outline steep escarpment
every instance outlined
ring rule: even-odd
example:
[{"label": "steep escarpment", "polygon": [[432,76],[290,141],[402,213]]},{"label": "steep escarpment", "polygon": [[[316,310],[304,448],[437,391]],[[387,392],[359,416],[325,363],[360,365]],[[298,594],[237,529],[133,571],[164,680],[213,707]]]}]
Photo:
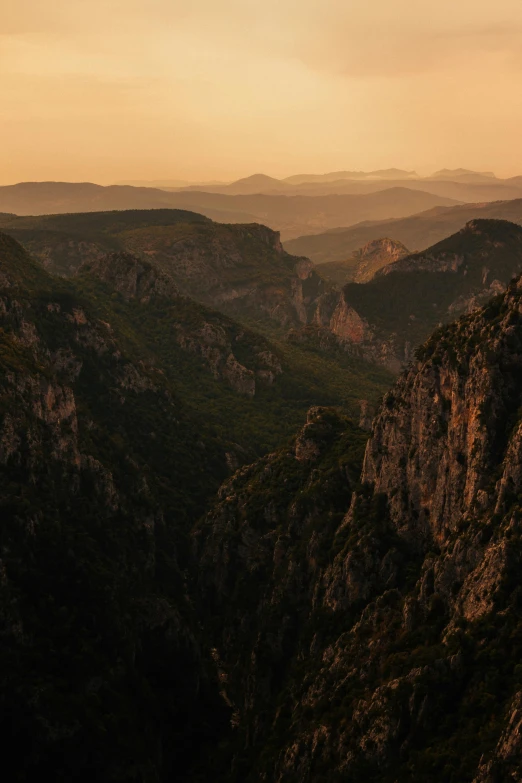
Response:
[{"label": "steep escarpment", "polygon": [[112,323],[117,319],[121,329],[147,355],[151,355],[176,387],[183,400],[210,424],[223,433],[222,440],[246,448],[252,457],[272,448],[289,436],[302,421],[310,404],[338,404],[355,416],[359,415],[360,399],[373,403],[389,384],[389,375],[345,354],[329,356],[312,348],[301,349],[282,340],[271,339],[216,310],[207,307],[182,294],[169,271],[129,253],[113,252],[94,262],[86,262],[80,269],[74,283],[90,301],[96,303],[100,317]]},{"label": "steep escarpment", "polygon": [[324,333],[321,339],[334,339],[346,351],[397,372],[412,359],[415,348],[423,342],[435,328],[479,307],[494,295],[502,291],[509,280],[522,271],[522,228],[504,221],[471,221],[457,234],[424,252],[396,258],[391,263],[381,266],[365,284],[348,283],[341,292],[327,291],[315,301],[310,321]]},{"label": "steep escarpment", "polygon": [[414,349],[423,342],[436,327],[480,306],[504,288],[511,279],[522,271],[522,229],[518,226],[504,221],[478,220],[469,223],[458,233],[424,252],[408,256],[380,269],[372,280],[364,285],[349,283],[343,290],[345,303],[369,324],[369,344],[361,347],[370,352],[390,354],[403,364],[410,361]]},{"label": "steep escarpment", "polygon": [[[394,339],[381,337],[369,318],[347,303],[341,291],[321,276],[308,259],[291,256],[282,249],[278,233],[260,225],[224,225],[173,210],[151,210],[134,212],[44,216],[39,218],[16,218],[8,230],[32,252],[48,270],[64,276],[74,276],[90,269],[105,282],[116,286],[123,295],[145,299],[149,278],[154,280],[155,293],[167,294],[175,292],[271,335],[291,332],[293,345],[319,345],[322,353],[333,344],[357,359],[378,363],[395,372],[400,368],[402,357]],[[378,268],[403,254],[401,246],[386,239],[363,248],[357,259],[357,268],[364,279]],[[132,273],[116,269],[119,257],[130,268],[134,264]]]},{"label": "steep escarpment", "polygon": [[[53,278],[11,238],[0,234],[0,448],[1,564],[0,609],[2,628],[0,696],[6,764],[26,780],[40,774],[85,780],[159,780],[188,775],[205,745],[224,733],[229,709],[220,701],[202,638],[191,585],[197,567],[187,540],[189,528],[228,473],[286,436],[283,431],[303,416],[312,386],[263,338],[218,313],[181,296],[168,273],[127,253],[115,252],[85,266],[73,281]],[[277,387],[286,371],[298,390]],[[18,752],[21,742],[27,749],[22,760]]]},{"label": "steep escarpment", "polygon": [[413,366],[382,401],[366,450],[360,485],[349,471],[343,479],[344,451],[356,435],[340,427],[327,439],[333,425],[327,414],[315,412],[291,451],[254,466],[224,486],[220,501],[198,530],[198,546],[205,566],[201,589],[214,592],[213,604],[225,606],[221,627],[212,627],[212,644],[224,695],[234,711],[236,779],[276,781],[407,780],[471,782],[517,779],[520,762],[520,714],[522,634],[520,571],[522,544],[520,412],[522,405],[522,284],[518,280],[487,306],[438,331],[418,352]]},{"label": "steep escarpment", "polygon": [[[367,364],[368,356],[351,342],[339,339],[333,332],[346,333],[346,313],[335,313],[342,296],[321,278],[307,259],[292,257],[282,250],[278,234],[261,225],[220,225],[198,215],[174,210],[129,211],[16,218],[7,229],[30,249],[47,269],[74,279],[85,289],[87,276],[99,278],[105,286],[115,289],[127,302],[139,301],[140,309],[127,308],[126,320],[147,319],[147,329],[137,338],[141,343],[146,336],[152,351],[165,350],[165,361],[173,362],[166,349],[175,342],[174,355],[179,356],[179,348],[198,357],[214,377],[247,397],[273,396],[270,405],[277,410],[278,428],[288,419],[286,400],[300,408],[299,419],[291,415],[286,434],[291,435],[311,404],[337,404],[349,395],[358,410],[358,399],[373,401],[389,382],[388,373],[378,371],[376,395],[372,390],[376,373]],[[172,330],[163,330],[167,310]],[[206,384],[197,383],[198,392],[206,393]],[[98,298],[92,287],[86,292],[91,299]],[[289,343],[285,338],[290,330],[296,338]],[[205,408],[216,395],[209,392]],[[273,448],[276,443],[273,439],[266,447]]]},{"label": "steep escarpment", "polygon": [[261,225],[227,225],[215,223],[199,215],[179,210],[158,210],[59,215],[24,218],[19,217],[4,221],[4,229],[23,244],[51,272],[66,276],[75,275],[82,264],[101,265],[109,252],[119,251],[134,255],[141,263],[146,262],[160,268],[172,278],[180,292],[208,306],[217,308],[230,315],[267,320],[275,325],[294,326],[307,322],[308,306],[324,291],[325,285],[308,260],[291,256],[282,249],[278,233]]},{"label": "steep escarpment", "polygon": [[[232,710],[220,696],[195,583],[199,568],[188,534],[223,480],[247,462],[284,442],[313,401],[328,401],[359,416],[361,389],[376,397],[385,380],[368,367],[368,378],[353,367],[273,344],[242,324],[181,294],[168,270],[128,252],[114,251],[85,263],[74,279],[53,278],[11,238],[0,233],[0,633],[0,681],[1,727],[7,745],[3,760],[24,781],[40,775],[68,780],[148,781],[212,779]],[[359,457],[364,436],[359,432]]]},{"label": "steep escarpment", "polygon": [[40,777],[86,780],[155,780],[174,771],[188,774],[195,758],[189,748],[202,745],[220,729],[221,709],[198,639],[198,624],[189,597],[186,571],[191,559],[186,537],[192,519],[203,509],[204,499],[227,473],[226,457],[213,432],[195,419],[160,369],[136,356],[114,326],[92,315],[95,309],[71,287],[51,279],[10,237],[0,236],[0,387],[1,647],[0,703],[5,765],[18,781]]},{"label": "steep escarpment", "polygon": [[322,277],[341,287],[349,282],[364,283],[369,282],[382,267],[392,264],[400,259],[410,255],[410,251],[400,242],[387,238],[381,238],[372,241],[355,251],[346,259],[341,261],[329,262],[320,265],[318,270]]},{"label": "steep escarpment", "polygon": [[120,294],[127,301],[136,300],[146,308],[151,307],[151,315],[159,302],[169,303],[169,342],[200,359],[216,379],[223,381],[238,393],[253,397],[262,386],[272,385],[283,371],[281,361],[272,350],[270,343],[249,330],[241,329],[231,320],[197,304],[180,293],[171,275],[149,262],[140,260],[131,254],[122,252],[114,252],[90,262],[86,261],[80,268],[79,273],[81,281],[88,284],[90,278],[95,277]]},{"label": "steep escarpment", "polygon": [[[267,730],[274,718],[274,708],[302,650],[302,639],[310,637],[316,581],[334,553],[333,538],[349,503],[359,473],[366,436],[332,409],[311,408],[305,425],[289,446],[238,472],[220,488],[218,501],[209,516],[195,529],[195,543],[199,565],[199,587],[206,627],[225,703],[233,710],[232,722],[240,739],[231,780],[241,780],[249,774],[255,747],[262,749],[267,740]],[[286,724],[288,716],[286,707],[277,722]]]}]

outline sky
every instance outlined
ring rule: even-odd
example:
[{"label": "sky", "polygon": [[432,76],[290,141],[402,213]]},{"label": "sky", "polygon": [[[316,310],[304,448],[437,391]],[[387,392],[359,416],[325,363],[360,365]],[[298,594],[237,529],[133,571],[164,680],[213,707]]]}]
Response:
[{"label": "sky", "polygon": [[134,179],[230,180],[259,171],[279,178],[293,174],[400,167],[426,173],[443,167],[493,170],[500,176],[522,175],[522,0],[205,0],[0,0],[0,185],[29,180],[93,181],[101,184]]}]

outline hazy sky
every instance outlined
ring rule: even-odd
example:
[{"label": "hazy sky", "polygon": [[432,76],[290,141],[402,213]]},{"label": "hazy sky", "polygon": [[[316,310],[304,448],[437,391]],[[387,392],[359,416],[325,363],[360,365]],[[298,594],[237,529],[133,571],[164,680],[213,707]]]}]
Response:
[{"label": "hazy sky", "polygon": [[368,169],[395,166],[424,170],[459,166],[495,170],[501,175],[522,174],[522,0],[183,0],[0,0],[0,183],[45,179],[88,180],[103,183],[132,178],[232,178],[260,171],[276,176],[343,169]]}]

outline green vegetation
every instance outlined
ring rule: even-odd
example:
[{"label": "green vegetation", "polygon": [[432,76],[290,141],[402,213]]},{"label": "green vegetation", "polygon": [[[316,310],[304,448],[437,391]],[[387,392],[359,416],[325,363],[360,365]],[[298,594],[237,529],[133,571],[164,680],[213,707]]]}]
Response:
[{"label": "green vegetation", "polygon": [[[235,321],[208,308],[222,289],[259,288],[261,301],[265,295],[288,300],[296,259],[280,251],[275,233],[260,226],[232,226],[213,223],[201,216],[176,210],[133,210],[122,212],[94,213],[7,218],[3,224],[45,263],[48,270],[68,275],[78,270],[78,266],[110,251],[126,250],[168,274],[183,292],[192,294],[206,308],[189,298],[154,298],[146,304],[127,300],[86,273],[68,283],[54,281],[73,296],[80,296],[95,317],[111,324],[133,358],[160,368],[201,427],[211,429],[221,443],[247,450],[243,458],[251,459],[278,446],[301,426],[308,408],[316,404],[337,406],[358,418],[361,398],[374,403],[392,382],[392,374],[337,351],[325,353],[319,345],[300,345],[286,341],[286,328],[279,327],[264,314],[262,301],[257,311],[250,302],[222,301],[219,308]],[[179,347],[179,329],[194,336],[206,322],[223,328],[238,360],[249,370],[259,370],[258,352],[269,350],[281,360],[283,372],[271,386],[258,383],[254,399],[236,394],[223,380],[214,378],[203,358]],[[324,284],[316,274],[311,284],[317,290]]]},{"label": "green vegetation", "polygon": [[[88,272],[73,279],[53,278],[12,239],[0,234],[0,516],[2,644],[0,654],[0,722],[7,749],[3,763],[17,771],[15,780],[32,779],[36,774],[61,780],[154,782],[171,779],[204,780],[208,772],[193,770],[194,761],[216,752],[216,742],[228,733],[229,711],[219,696],[202,639],[201,616],[194,604],[196,564],[188,533],[227,474],[226,452],[240,464],[279,446],[303,423],[309,405],[326,402],[357,414],[359,396],[375,400],[388,382],[388,375],[343,357],[341,361],[267,337],[183,296],[154,296],[148,301],[129,300]],[[260,366],[260,353],[271,351],[283,368],[272,385],[259,383],[254,398],[243,395],[213,373],[203,353],[181,346],[180,330],[196,342],[201,329],[209,324],[219,329],[243,366],[255,373]],[[347,430],[354,439],[359,463],[366,436],[347,420]]]},{"label": "green vegetation", "polygon": [[317,268],[317,272],[325,279],[340,287],[341,287],[353,281],[359,262],[359,258],[355,255],[351,255],[348,259],[341,261],[329,262],[322,264]]},{"label": "green vegetation", "polygon": [[[355,417],[359,417],[359,403],[362,398],[375,402],[391,382],[392,376],[384,370],[356,360],[341,352],[336,356],[322,355],[320,351],[292,345],[278,338],[269,341],[252,330],[246,330],[235,322],[186,298],[166,299],[156,298],[146,304],[128,301],[88,275],[78,279],[74,288],[90,306],[94,316],[111,324],[134,360],[160,367],[173,390],[191,412],[192,417],[203,430],[210,428],[221,443],[242,446],[252,458],[274,449],[293,434],[303,422],[309,407],[319,404],[339,407]],[[258,352],[269,350],[279,357],[283,371],[272,385],[257,384],[254,398],[239,394],[221,380],[213,377],[203,359],[181,348],[177,339],[177,326],[195,334],[202,323],[213,323],[225,329],[237,356],[247,369],[256,370],[259,365]]]},{"label": "green vegetation", "polygon": [[[235,775],[226,781],[282,780],[300,783],[305,773],[311,781],[369,780],[375,782],[473,783],[481,763],[493,758],[489,781],[515,780],[520,766],[519,730],[521,698],[522,610],[520,567],[522,560],[522,497],[520,493],[521,347],[520,280],[482,309],[438,330],[417,353],[424,367],[405,376],[387,398],[376,422],[370,451],[386,443],[390,455],[375,470],[398,475],[388,497],[370,485],[357,485],[358,434],[336,421],[333,411],[316,412],[292,445],[248,468],[225,485],[218,502],[198,528],[205,602],[212,614],[207,626],[223,661],[228,696],[241,715],[235,735]],[[448,429],[448,415],[453,405],[452,435],[442,455],[449,484],[470,464],[470,475],[483,490],[484,502],[463,505],[463,514],[442,527],[421,520],[417,495],[426,477],[401,479],[409,460],[424,460]],[[410,406],[423,431],[417,454],[408,451],[408,425],[398,419]],[[471,453],[455,449],[456,428],[464,426],[464,437],[479,432]],[[445,393],[431,411],[429,399],[444,379]],[[446,500],[446,488],[434,487],[442,475],[432,472],[434,492]],[[475,403],[481,399],[481,428],[475,427]],[[495,758],[495,750],[506,733],[510,741]],[[395,416],[396,428],[387,425]]]},{"label": "green vegetation", "polygon": [[[392,336],[400,346],[407,342],[412,346],[420,345],[440,324],[453,320],[465,311],[470,303],[477,305],[485,303],[492,295],[490,287],[494,280],[506,285],[513,276],[522,269],[522,228],[506,221],[480,220],[472,223],[460,232],[434,246],[424,253],[412,255],[397,263],[397,270],[364,284],[349,283],[344,289],[345,300],[375,328],[376,337],[387,340]],[[440,266],[449,267],[441,271]]]},{"label": "green vegetation", "polygon": [[157,781],[160,774],[185,774],[205,743],[226,728],[227,714],[206,669],[196,637],[198,621],[187,595],[192,556],[187,536],[190,525],[226,472],[222,447],[212,430],[193,417],[159,369],[142,364],[136,354],[127,353],[128,340],[94,319],[87,300],[68,282],[53,280],[10,239],[0,236],[0,266],[2,317],[0,336],[0,519],[2,644],[0,648],[0,722],[5,744],[4,762],[13,780],[25,781],[40,776],[56,780]]}]

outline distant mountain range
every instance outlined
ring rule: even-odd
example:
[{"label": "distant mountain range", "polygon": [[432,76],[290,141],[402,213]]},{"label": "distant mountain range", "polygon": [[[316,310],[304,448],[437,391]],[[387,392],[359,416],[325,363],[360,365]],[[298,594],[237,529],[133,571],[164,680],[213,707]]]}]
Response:
[{"label": "distant mountain range", "polygon": [[371,241],[388,236],[414,250],[422,250],[444,239],[460,229],[465,223],[476,218],[509,220],[514,223],[522,224],[522,199],[515,200],[478,204],[468,204],[447,208],[436,208],[404,219],[369,222],[365,222],[345,229],[339,228],[320,234],[304,236],[285,242],[285,248],[291,253],[307,256],[316,264],[343,261],[350,257],[354,251]]},{"label": "distant mountain range", "polygon": [[[480,183],[505,182],[510,181],[498,179],[494,173],[469,170],[464,168],[439,170],[430,175],[420,175],[416,172],[395,168],[389,168],[372,171],[343,170],[320,174],[299,174],[280,179],[261,173],[257,173],[232,181],[209,180],[199,181],[189,181],[182,179],[126,180],[113,183],[117,185],[127,185],[145,187],[176,188],[196,188],[215,187],[219,189],[237,189],[237,192],[247,192],[241,189],[248,188],[248,193],[259,192],[267,192],[266,188],[281,189],[290,186],[313,185],[338,185],[342,182],[368,183],[429,181],[440,180],[474,184]],[[256,191],[249,188],[262,188]]]},{"label": "distant mountain range", "polygon": [[179,191],[218,193],[230,195],[252,195],[261,194],[268,195],[307,196],[361,194],[380,191],[385,188],[400,187],[431,193],[436,196],[449,198],[463,202],[480,202],[512,199],[522,197],[522,178],[499,179],[491,172],[476,172],[464,169],[443,169],[423,178],[414,172],[409,172],[396,169],[368,173],[341,171],[323,175],[295,175],[282,180],[262,174],[255,174],[230,183],[193,183],[187,187],[170,187],[165,189]]},{"label": "distant mountain range", "polygon": [[437,171],[430,177],[434,179],[454,180],[470,182],[477,182],[488,181],[492,179],[495,180],[497,176],[492,172],[477,172],[466,169],[461,168],[453,170],[445,169]]},{"label": "distant mountain range", "polygon": [[[311,256],[315,262],[345,260],[355,250],[368,242],[387,236],[415,249],[422,249],[450,234],[468,220],[481,216],[515,219],[510,211],[506,214],[503,207],[482,215],[482,210],[492,208],[492,202],[511,202],[522,198],[522,176],[500,181],[492,173],[463,170],[442,170],[427,178],[420,178],[413,172],[391,169],[377,172],[336,172],[301,181],[306,175],[297,175],[283,181],[260,173],[229,183],[194,185],[182,188],[166,185],[169,180],[157,181],[157,187],[122,185],[101,186],[93,183],[31,182],[0,187],[0,212],[28,215],[135,209],[179,209],[198,213],[220,223],[260,223],[280,232],[285,242],[334,230],[338,233],[357,228],[363,223],[406,219],[434,209],[435,223],[439,222],[445,208],[461,208],[466,211],[441,232],[425,233],[424,226],[415,243],[410,236],[404,237],[387,230],[358,234],[354,242],[344,242],[339,239],[313,240],[296,245],[291,251]],[[335,254],[317,252],[316,247],[336,246]],[[353,174],[358,176],[351,179],[343,178]]]},{"label": "distant mountain range", "polygon": [[219,222],[234,223],[246,223],[259,222],[281,232],[283,238],[288,239],[307,233],[314,233],[341,225],[351,225],[362,221],[404,217],[435,206],[447,206],[459,203],[454,199],[402,187],[381,189],[374,193],[307,196],[216,193],[194,190],[171,192],[156,188],[137,188],[129,186],[111,186],[105,187],[90,183],[47,183],[24,183],[0,188],[0,211],[24,215],[115,210],[168,208],[195,211]]},{"label": "distant mountain range", "polygon": [[142,187],[165,188],[181,188],[191,186],[221,185],[228,184],[218,180],[214,180],[193,182],[188,180],[180,179],[160,179],[158,180],[125,180],[114,183],[116,185]]},{"label": "distant mountain range", "polygon": [[365,180],[366,179],[388,180],[403,179],[412,179],[418,176],[415,171],[407,171],[394,168],[369,172],[357,171],[342,171],[332,172],[320,175],[312,174],[294,175],[284,179],[283,181],[294,184],[300,184],[306,182],[330,182],[345,179]]}]

